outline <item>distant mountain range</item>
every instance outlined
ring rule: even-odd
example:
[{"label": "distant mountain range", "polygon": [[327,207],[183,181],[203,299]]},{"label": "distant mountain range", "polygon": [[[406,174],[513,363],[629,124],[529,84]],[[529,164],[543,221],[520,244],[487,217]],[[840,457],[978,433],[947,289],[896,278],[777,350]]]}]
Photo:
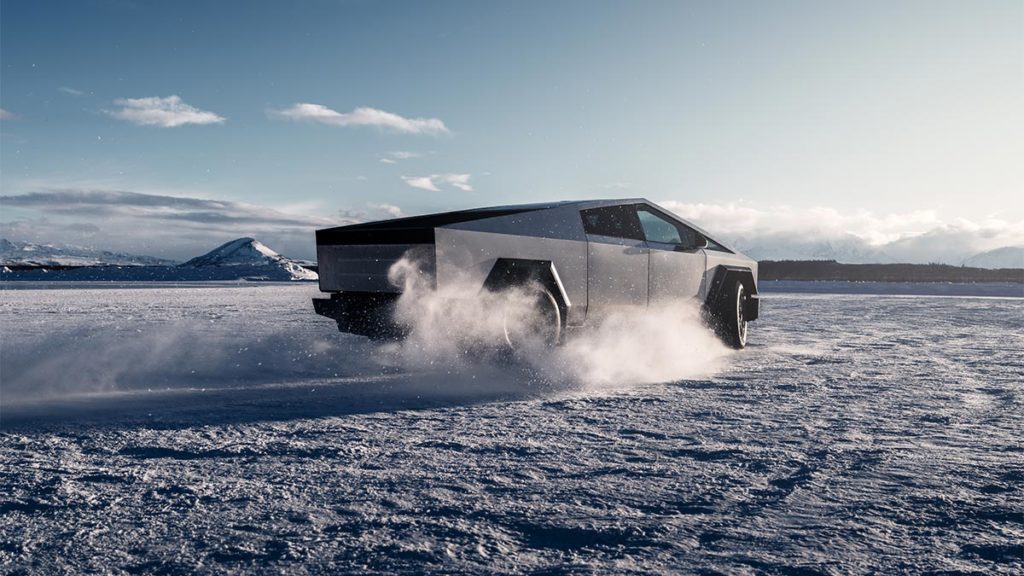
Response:
[{"label": "distant mountain range", "polygon": [[115,253],[73,246],[41,245],[0,240],[0,262],[3,280],[73,281],[152,281],[257,280],[272,281],[317,280],[318,276],[312,264],[290,259],[279,254],[255,239],[246,237],[228,242],[203,255],[178,265],[173,261],[150,257]]},{"label": "distant mountain range", "polygon": [[759,261],[759,281],[783,280],[788,281],[841,281],[864,282],[930,282],[953,283],[985,283],[992,282],[1024,284],[1024,269],[1018,268],[990,269],[940,264],[849,264],[839,263],[833,260],[785,260],[781,261]]},{"label": "distant mountain range", "polygon": [[[914,249],[913,240],[899,241],[881,246],[873,246],[860,237],[851,234],[829,238],[804,238],[780,234],[747,238],[739,237],[732,239],[731,245],[745,254],[759,261],[805,260],[810,261],[834,261],[846,264],[862,264],[929,263],[920,261],[920,251]],[[1009,246],[978,253],[967,251],[961,245],[948,246],[948,257],[937,261],[945,264],[994,269],[1005,268],[1024,268],[1024,246]]]},{"label": "distant mountain range", "polygon": [[1024,246],[1018,246],[1016,247],[1005,247],[980,253],[968,258],[964,260],[964,266],[993,269],[1006,268],[1015,268],[1019,269],[1024,268]]},{"label": "distant mountain range", "polygon": [[[318,278],[315,264],[284,257],[252,237],[245,237],[228,242],[205,254],[179,264],[171,260],[78,247],[0,240],[0,263],[3,280],[162,281],[233,280],[268,280],[273,281],[314,280]],[[848,240],[808,241],[804,245],[769,248],[776,243],[767,242],[761,246],[747,248],[746,253],[761,261],[761,279],[804,280],[851,280],[957,282],[1018,282],[1024,275],[1024,247],[1006,247],[977,254],[963,261],[963,267],[935,264],[900,264],[891,262],[884,254],[873,252],[854,236]],[[810,254],[799,259],[786,257],[794,252]],[[743,250],[743,242],[737,242],[737,248]]]},{"label": "distant mountain range", "polygon": [[46,244],[38,244],[0,239],[0,265],[11,267],[61,267],[84,266],[163,266],[174,265],[175,261],[153,257],[119,253],[78,246]]}]

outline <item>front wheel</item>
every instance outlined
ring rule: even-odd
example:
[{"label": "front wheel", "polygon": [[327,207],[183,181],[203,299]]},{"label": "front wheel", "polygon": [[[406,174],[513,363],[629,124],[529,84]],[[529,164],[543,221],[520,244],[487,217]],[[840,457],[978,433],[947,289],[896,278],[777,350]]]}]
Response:
[{"label": "front wheel", "polygon": [[718,312],[719,334],[726,344],[736,349],[742,349],[746,346],[748,326],[745,313],[749,296],[742,282],[737,281],[730,289]]}]

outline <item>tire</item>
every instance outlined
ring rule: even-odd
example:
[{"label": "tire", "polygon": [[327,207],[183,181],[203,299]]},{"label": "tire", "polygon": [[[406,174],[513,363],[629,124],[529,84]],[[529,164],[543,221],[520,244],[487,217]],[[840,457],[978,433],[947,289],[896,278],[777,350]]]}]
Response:
[{"label": "tire", "polygon": [[530,302],[526,310],[519,306],[507,305],[503,311],[502,324],[505,344],[514,352],[522,352],[530,348],[550,348],[559,344],[562,339],[563,326],[560,309],[554,296],[545,288],[531,288],[525,292]]},{"label": "tire", "polygon": [[717,314],[718,318],[719,335],[726,344],[735,349],[744,349],[747,342],[748,324],[744,315],[748,297],[747,291],[742,282],[737,281],[730,288],[722,302]]}]

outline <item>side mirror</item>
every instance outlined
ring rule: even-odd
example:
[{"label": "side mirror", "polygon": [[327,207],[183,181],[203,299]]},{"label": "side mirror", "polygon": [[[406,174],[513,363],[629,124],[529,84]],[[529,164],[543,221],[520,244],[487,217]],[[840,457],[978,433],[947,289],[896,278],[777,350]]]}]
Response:
[{"label": "side mirror", "polygon": [[687,245],[679,244],[674,247],[674,251],[679,252],[687,252],[707,248],[709,244],[708,239],[701,234],[697,234],[692,245]]}]

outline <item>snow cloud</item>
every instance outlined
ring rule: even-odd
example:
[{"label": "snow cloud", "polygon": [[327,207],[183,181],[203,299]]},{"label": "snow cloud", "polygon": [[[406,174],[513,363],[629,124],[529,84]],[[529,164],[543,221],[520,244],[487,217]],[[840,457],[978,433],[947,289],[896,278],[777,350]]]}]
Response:
[{"label": "snow cloud", "polygon": [[164,97],[124,98],[113,101],[121,108],[107,112],[110,116],[142,126],[177,127],[190,124],[203,125],[224,123],[226,119],[212,112],[201,110],[183,102],[178,95]]},{"label": "snow cloud", "polygon": [[369,126],[406,134],[419,134],[438,135],[451,133],[442,120],[435,118],[406,118],[397,114],[369,107],[360,107],[346,113],[338,112],[320,104],[298,103],[289,108],[281,110],[273,110],[268,113],[272,117],[295,121],[309,121],[337,127],[360,126]]},{"label": "snow cloud", "polygon": [[437,192],[441,191],[440,185],[449,186],[465,192],[472,192],[473,188],[469,182],[471,174],[457,174],[449,173],[447,174],[435,174],[427,176],[402,176],[401,178],[405,183],[411,187],[429,191]]},{"label": "snow cloud", "polygon": [[660,202],[662,206],[708,230],[715,237],[758,259],[834,259],[845,262],[906,262],[919,263],[938,262],[959,264],[972,255],[1002,247],[1024,245],[1024,221],[1015,222],[993,217],[978,221],[962,218],[944,219],[934,210],[920,210],[901,213],[881,214],[864,210],[843,211],[826,207],[799,208],[787,206],[761,208],[739,203],[708,204],[671,201]]}]

